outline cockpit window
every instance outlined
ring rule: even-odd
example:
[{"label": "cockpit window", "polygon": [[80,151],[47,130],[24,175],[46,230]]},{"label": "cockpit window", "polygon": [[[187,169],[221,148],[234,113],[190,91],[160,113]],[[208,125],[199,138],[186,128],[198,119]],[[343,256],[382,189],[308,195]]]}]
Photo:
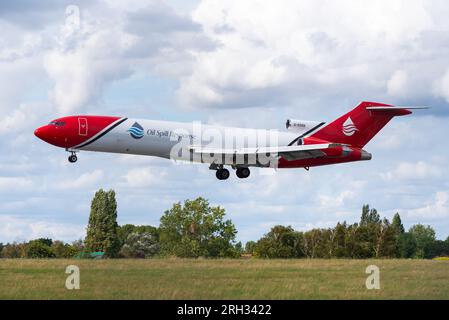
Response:
[{"label": "cockpit window", "polygon": [[65,125],[65,122],[61,121],[53,121],[48,124],[50,125],[56,126],[60,127]]}]

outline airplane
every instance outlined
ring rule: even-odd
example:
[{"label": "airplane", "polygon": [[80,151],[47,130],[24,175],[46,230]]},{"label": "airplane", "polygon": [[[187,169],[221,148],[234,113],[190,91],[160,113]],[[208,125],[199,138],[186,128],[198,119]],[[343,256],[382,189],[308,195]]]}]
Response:
[{"label": "airplane", "polygon": [[409,115],[413,109],[427,109],[427,107],[401,107],[380,103],[364,101],[349,112],[329,123],[313,121],[306,121],[290,119],[286,121],[286,131],[239,128],[208,125],[193,122],[189,123],[134,119],[124,117],[81,115],[58,118],[35,130],[34,135],[47,143],[66,149],[70,154],[68,161],[75,164],[78,151],[91,151],[152,156],[170,159],[210,164],[210,170],[215,170],[217,179],[224,180],[229,179],[230,173],[224,166],[229,166],[235,170],[238,178],[244,179],[250,177],[250,167],[275,168],[304,168],[308,170],[313,167],[359,161],[372,160],[372,155],[362,148],[394,117]]}]

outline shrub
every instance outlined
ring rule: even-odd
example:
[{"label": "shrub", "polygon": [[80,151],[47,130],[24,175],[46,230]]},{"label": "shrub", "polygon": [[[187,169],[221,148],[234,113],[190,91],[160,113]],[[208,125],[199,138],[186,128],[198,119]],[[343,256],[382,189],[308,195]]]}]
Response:
[{"label": "shrub", "polygon": [[33,240],[28,243],[26,254],[27,258],[54,258],[55,256],[50,246],[49,246],[45,243],[39,240]]}]

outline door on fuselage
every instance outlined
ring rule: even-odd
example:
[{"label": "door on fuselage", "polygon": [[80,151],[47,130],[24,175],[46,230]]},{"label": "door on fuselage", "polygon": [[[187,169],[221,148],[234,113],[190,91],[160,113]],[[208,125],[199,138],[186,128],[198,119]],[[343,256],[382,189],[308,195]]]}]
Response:
[{"label": "door on fuselage", "polygon": [[78,118],[79,130],[79,135],[82,136],[87,136],[88,134],[88,125],[87,118],[80,118],[82,117]]}]

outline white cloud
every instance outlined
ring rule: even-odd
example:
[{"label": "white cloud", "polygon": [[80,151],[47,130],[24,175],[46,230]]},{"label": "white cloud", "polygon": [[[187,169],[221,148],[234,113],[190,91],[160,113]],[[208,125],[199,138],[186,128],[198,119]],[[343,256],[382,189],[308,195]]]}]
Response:
[{"label": "white cloud", "polygon": [[33,187],[33,182],[31,179],[24,177],[4,177],[0,176],[0,190],[3,192],[9,191],[22,190],[22,191],[27,190]]},{"label": "white cloud", "polygon": [[[196,60],[192,74],[183,78],[178,94],[181,103],[195,107],[209,106],[224,107],[256,106],[267,104],[289,103],[313,92],[326,92],[322,98],[330,95],[336,97],[344,95],[361,101],[363,93],[377,96],[407,98],[406,94],[411,92],[413,97],[421,97],[432,84],[427,81],[441,74],[441,67],[447,60],[446,52],[430,51],[426,40],[439,31],[448,31],[449,24],[444,22],[428,2],[419,1],[380,1],[365,3],[354,1],[287,1],[280,5],[274,2],[252,0],[248,1],[202,1],[193,14],[194,20],[202,25],[207,35],[220,45],[213,52],[195,52]],[[409,81],[407,73],[414,73],[413,79]],[[354,91],[356,85],[359,89]]]},{"label": "white cloud", "polygon": [[55,45],[45,54],[44,61],[45,69],[55,84],[51,92],[51,98],[62,115],[86,108],[90,104],[98,102],[106,86],[115,81],[127,78],[136,72],[161,72],[172,75],[179,75],[180,70],[185,69],[189,64],[190,49],[209,50],[212,45],[202,34],[201,27],[193,22],[189,16],[179,14],[170,7],[159,1],[150,1],[121,4],[116,1],[107,1],[101,6],[80,10],[80,23],[74,25],[69,18],[61,28]]},{"label": "white cloud", "polygon": [[146,167],[142,168],[136,168],[129,171],[124,177],[126,181],[128,186],[138,188],[155,186],[161,184],[162,180],[167,174],[166,170],[162,170],[152,167]]},{"label": "white cloud", "polygon": [[[45,230],[60,228],[53,218],[62,219],[61,233],[53,236],[75,240],[70,227],[84,226],[87,221],[90,201],[96,188],[116,189],[120,223],[135,222],[157,224],[161,214],[175,202],[202,196],[225,208],[238,227],[240,240],[256,239],[275,224],[291,224],[300,229],[316,226],[330,226],[343,219],[353,223],[359,219],[362,204],[369,203],[383,214],[405,213],[407,208],[431,208],[441,213],[433,225],[440,236],[447,237],[449,226],[443,209],[448,205],[443,195],[435,201],[432,196],[447,189],[449,151],[444,148],[449,131],[447,124],[449,89],[449,6],[446,1],[313,1],[288,1],[281,3],[261,1],[202,1],[194,11],[192,20],[184,2],[173,8],[168,7],[180,1],[80,1],[81,26],[78,30],[64,25],[65,2],[53,2],[50,9],[40,3],[37,17],[32,18],[37,4],[26,8],[11,4],[15,12],[0,10],[0,27],[3,32],[0,41],[0,176],[0,218],[13,215],[21,218],[10,224],[8,234],[45,234]],[[66,151],[48,145],[33,136],[33,129],[55,117],[57,113],[140,114],[144,117],[178,121],[199,119],[231,126],[281,128],[288,117],[328,121],[365,99],[402,104],[431,105],[433,109],[408,117],[395,118],[366,148],[375,155],[372,161],[301,170],[278,170],[274,176],[264,176],[255,168],[247,180],[237,179],[233,173],[228,182],[217,181],[206,165],[176,166],[166,160],[145,157],[83,152],[75,166],[68,164]],[[404,224],[421,222],[426,218],[404,215]],[[28,224],[40,223],[40,231],[32,231]],[[178,112],[185,106],[196,108],[195,112]],[[78,205],[67,206],[69,200]]]},{"label": "white cloud", "polygon": [[97,185],[102,180],[104,176],[104,172],[98,169],[91,172],[87,172],[79,176],[78,178],[66,180],[62,181],[57,184],[59,188],[66,189],[74,189],[89,188]]},{"label": "white cloud", "polygon": [[448,103],[449,101],[449,68],[445,73],[440,79],[435,82],[434,87],[434,92],[436,96],[444,98]]},{"label": "white cloud", "polygon": [[434,200],[427,203],[424,207],[413,209],[407,211],[407,216],[411,218],[428,219],[443,219],[449,217],[449,193],[445,191],[440,191],[435,194]]},{"label": "white cloud", "polygon": [[393,171],[389,171],[384,173],[379,174],[386,180],[392,180],[396,179],[403,180],[429,179],[438,177],[440,175],[441,171],[439,167],[429,163],[422,161],[414,163],[406,162],[401,162]]},{"label": "white cloud", "polygon": [[406,71],[402,70],[397,70],[388,81],[387,84],[387,90],[389,95],[400,97],[405,97],[408,92],[408,85],[409,87],[408,79],[408,75]]},{"label": "white cloud", "polygon": [[354,192],[351,190],[345,190],[343,191],[337,195],[327,196],[329,195],[321,195],[319,196],[320,204],[322,207],[326,207],[335,208],[340,207],[344,205],[346,200],[351,200],[354,196]]},{"label": "white cloud", "polygon": [[45,55],[44,64],[46,71],[55,84],[51,92],[51,96],[56,106],[62,114],[69,114],[99,97],[106,83],[128,76],[130,72],[129,62],[120,58],[124,51],[132,45],[133,38],[122,32],[120,26],[120,20],[111,21],[114,17],[107,19],[99,17],[95,19],[85,12],[80,18],[79,24],[73,25],[70,19],[61,27],[56,46]]},{"label": "white cloud", "polygon": [[0,234],[2,238],[1,240],[5,242],[22,241],[26,241],[38,238],[49,238],[72,242],[77,239],[84,238],[85,234],[85,226],[67,223],[62,223],[43,221],[32,219],[16,217],[8,215],[0,215]]}]

